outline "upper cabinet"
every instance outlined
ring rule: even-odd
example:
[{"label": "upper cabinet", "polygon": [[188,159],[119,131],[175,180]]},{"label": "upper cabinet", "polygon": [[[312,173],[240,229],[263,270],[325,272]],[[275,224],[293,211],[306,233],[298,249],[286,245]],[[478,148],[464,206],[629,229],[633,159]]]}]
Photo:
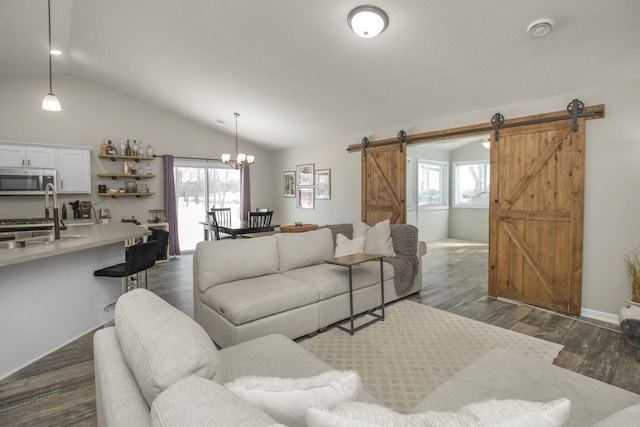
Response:
[{"label": "upper cabinet", "polygon": [[57,150],[56,162],[57,178],[57,192],[63,194],[68,193],[91,193],[90,148],[72,148],[64,147]]},{"label": "upper cabinet", "polygon": [[55,145],[11,142],[0,142],[0,167],[21,167],[51,169],[56,169],[56,186],[59,194],[91,194],[91,159],[89,147],[64,146]]},{"label": "upper cabinet", "polygon": [[47,147],[26,145],[0,143],[0,166],[13,167],[53,168],[55,167],[55,149]]}]

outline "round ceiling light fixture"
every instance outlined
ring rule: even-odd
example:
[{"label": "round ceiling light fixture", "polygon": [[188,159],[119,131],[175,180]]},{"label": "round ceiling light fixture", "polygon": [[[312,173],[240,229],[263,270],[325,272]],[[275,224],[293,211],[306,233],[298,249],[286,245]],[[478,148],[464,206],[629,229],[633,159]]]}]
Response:
[{"label": "round ceiling light fixture", "polygon": [[387,28],[389,21],[388,15],[381,9],[375,6],[369,5],[362,5],[353,9],[348,15],[348,23],[351,29],[359,36],[363,38],[373,38],[382,32]]},{"label": "round ceiling light fixture", "polygon": [[531,36],[536,37],[542,37],[548,34],[553,28],[555,23],[552,19],[545,18],[539,19],[532,22],[527,26],[527,31]]}]

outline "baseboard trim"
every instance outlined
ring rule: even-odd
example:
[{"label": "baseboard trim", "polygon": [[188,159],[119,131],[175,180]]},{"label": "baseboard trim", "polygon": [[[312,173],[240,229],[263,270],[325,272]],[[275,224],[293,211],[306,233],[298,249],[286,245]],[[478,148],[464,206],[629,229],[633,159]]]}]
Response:
[{"label": "baseboard trim", "polygon": [[581,308],[581,316],[610,323],[617,325],[619,325],[619,316],[615,314],[603,312],[586,308]]}]

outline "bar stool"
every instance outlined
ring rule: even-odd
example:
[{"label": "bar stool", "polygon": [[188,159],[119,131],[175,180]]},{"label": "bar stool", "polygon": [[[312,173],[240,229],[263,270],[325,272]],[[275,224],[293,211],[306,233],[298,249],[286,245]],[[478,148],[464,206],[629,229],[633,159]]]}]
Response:
[{"label": "bar stool", "polygon": [[[113,277],[117,277],[122,278],[122,293],[129,291],[128,280],[131,275],[136,275],[136,283],[139,283],[139,273],[144,271],[145,275],[145,288],[147,288],[147,269],[154,266],[159,253],[159,242],[156,240],[146,242],[134,245],[127,248],[126,253],[126,262],[118,264],[94,271],[94,276]],[[115,303],[106,306],[104,310],[108,311]]]}]

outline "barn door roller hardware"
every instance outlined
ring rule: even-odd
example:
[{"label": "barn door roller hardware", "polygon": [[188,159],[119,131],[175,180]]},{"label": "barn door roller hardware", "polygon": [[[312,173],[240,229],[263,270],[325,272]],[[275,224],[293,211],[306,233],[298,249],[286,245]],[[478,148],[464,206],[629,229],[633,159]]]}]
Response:
[{"label": "barn door roller hardware", "polygon": [[407,134],[406,133],[404,130],[400,130],[397,136],[399,141],[400,141],[400,151],[402,154],[403,150],[403,146],[406,139]]},{"label": "barn door roller hardware", "polygon": [[363,147],[363,154],[366,158],[366,150],[369,145],[369,140],[365,135],[361,141],[361,143]]},{"label": "barn door roller hardware", "polygon": [[499,131],[500,127],[504,124],[505,119],[503,115],[499,113],[495,113],[492,118],[491,121],[495,135],[494,139],[496,142],[499,141]]},{"label": "barn door roller hardware", "polygon": [[578,118],[584,111],[585,107],[583,102],[575,98],[571,103],[569,103],[567,107],[567,111],[571,114],[573,125],[572,129],[574,133],[578,131]]}]

